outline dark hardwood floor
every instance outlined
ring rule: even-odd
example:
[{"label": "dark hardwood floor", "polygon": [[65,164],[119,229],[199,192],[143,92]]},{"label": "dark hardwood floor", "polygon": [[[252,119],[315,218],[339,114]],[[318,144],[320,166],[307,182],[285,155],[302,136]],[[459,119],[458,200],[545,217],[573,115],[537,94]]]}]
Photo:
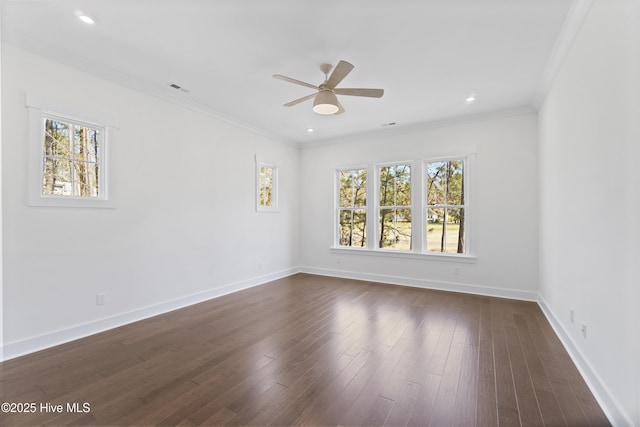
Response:
[{"label": "dark hardwood floor", "polygon": [[[1,402],[36,403],[36,413],[1,413],[0,425],[195,425],[492,426],[606,426],[608,421],[536,303],[300,274],[142,321],[0,364]],[[62,413],[46,412],[40,405],[63,405]]]}]

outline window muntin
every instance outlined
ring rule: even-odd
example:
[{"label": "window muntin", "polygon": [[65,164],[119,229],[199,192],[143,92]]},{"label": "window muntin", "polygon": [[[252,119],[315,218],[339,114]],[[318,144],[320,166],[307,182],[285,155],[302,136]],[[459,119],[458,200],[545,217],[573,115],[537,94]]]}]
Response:
[{"label": "window muntin", "polygon": [[338,239],[339,246],[358,247],[366,247],[367,242],[366,237],[367,174],[367,169],[338,170],[339,180]]},{"label": "window muntin", "polygon": [[101,127],[48,115],[43,115],[44,137],[42,143],[42,171],[41,194],[45,196],[61,197],[102,198],[103,166],[102,146],[105,132]]},{"label": "window muntin", "polygon": [[450,160],[426,162],[426,224],[426,252],[455,253],[462,254],[466,253],[465,236],[465,214],[466,210],[465,201],[465,164],[464,159],[454,159]]},{"label": "window muntin", "polygon": [[378,212],[379,216],[378,233],[378,247],[382,249],[405,250],[411,250],[412,242],[411,233],[412,217],[411,194],[411,164],[397,164],[395,165],[382,166],[378,168],[379,190],[379,201]]}]

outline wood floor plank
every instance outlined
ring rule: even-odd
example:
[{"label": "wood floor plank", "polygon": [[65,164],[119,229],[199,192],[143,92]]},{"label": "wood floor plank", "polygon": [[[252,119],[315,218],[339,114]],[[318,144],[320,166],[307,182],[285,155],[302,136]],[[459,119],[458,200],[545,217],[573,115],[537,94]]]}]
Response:
[{"label": "wood floor plank", "polygon": [[66,403],[89,402],[91,412],[35,413],[0,413],[1,426],[46,425],[243,425],[498,426],[609,426],[604,414],[538,306],[534,303],[335,278],[299,274],[98,334],[0,364],[0,397],[3,402]]}]

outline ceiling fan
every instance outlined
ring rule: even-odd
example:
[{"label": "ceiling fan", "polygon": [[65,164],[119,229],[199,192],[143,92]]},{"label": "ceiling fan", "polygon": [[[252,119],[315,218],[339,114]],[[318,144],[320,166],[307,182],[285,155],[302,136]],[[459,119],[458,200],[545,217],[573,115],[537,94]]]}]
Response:
[{"label": "ceiling fan", "polygon": [[325,81],[318,86],[304,82],[275,73],[272,77],[282,80],[317,90],[317,92],[284,104],[284,106],[290,107],[310,99],[314,98],[313,111],[319,114],[340,114],[344,112],[344,109],[338,100],[336,95],[360,96],[378,98],[382,97],[384,93],[384,89],[346,88],[335,88],[352,70],[355,66],[345,61],[341,60],[337,65],[330,76],[328,75],[332,68],[332,64],[321,64],[320,69],[325,75]]}]

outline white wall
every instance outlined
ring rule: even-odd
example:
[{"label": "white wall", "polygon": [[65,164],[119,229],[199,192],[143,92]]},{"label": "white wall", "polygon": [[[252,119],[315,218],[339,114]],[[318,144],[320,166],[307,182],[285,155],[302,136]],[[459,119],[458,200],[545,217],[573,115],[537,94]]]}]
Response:
[{"label": "white wall", "polygon": [[[306,271],[397,283],[527,299],[536,299],[538,278],[537,159],[537,118],[535,114],[521,114],[516,116],[472,121],[435,127],[396,128],[365,136],[346,138],[332,145],[309,148],[301,150],[301,221],[302,265]],[[336,168],[394,161],[419,159],[475,153],[470,185],[471,207],[474,211],[470,230],[477,261],[473,263],[455,263],[438,260],[412,259],[331,253],[334,233],[334,176]]]},{"label": "white wall", "polygon": [[[7,45],[2,49],[3,181],[5,357],[10,357],[165,310],[292,273],[298,262],[298,150],[226,123],[103,80]],[[27,111],[24,104],[26,91],[51,100],[118,115],[119,123],[117,146],[111,175],[117,186],[117,208],[107,209],[29,207],[25,205]],[[257,213],[255,209],[255,155],[280,165],[280,213]],[[107,305],[96,306],[96,293],[106,292]]]},{"label": "white wall", "polygon": [[[640,9],[636,0],[596,0],[565,60],[540,111],[540,219],[540,291],[543,305],[554,322],[557,330],[616,425],[640,425],[640,350],[638,344],[640,333],[639,305],[640,215],[640,148]],[[583,338],[580,329],[584,322],[587,326],[587,337]],[[568,319],[571,308],[575,314],[574,324]]]},{"label": "white wall", "polygon": [[[0,225],[0,360],[4,360],[4,326],[3,281],[3,247],[2,226]],[[2,223],[2,187],[3,189],[2,180],[2,109],[0,104],[0,224]],[[0,27],[0,82],[2,81],[2,33]],[[0,100],[2,99],[2,86],[0,83]],[[1,14],[2,7],[0,7],[0,16]],[[1,15],[0,17],[0,23],[2,22]]]}]

